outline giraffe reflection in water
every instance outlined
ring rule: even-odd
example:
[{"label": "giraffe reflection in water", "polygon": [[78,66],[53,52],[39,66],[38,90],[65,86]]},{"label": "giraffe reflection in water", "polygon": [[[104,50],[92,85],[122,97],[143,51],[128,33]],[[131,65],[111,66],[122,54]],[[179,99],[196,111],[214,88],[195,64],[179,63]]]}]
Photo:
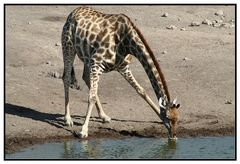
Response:
[{"label": "giraffe reflection in water", "polygon": [[[149,139],[143,139],[133,137],[135,138],[131,138],[123,140],[98,139],[94,140],[68,141],[64,142],[64,153],[62,154],[62,158],[67,159],[74,159],[78,158],[83,159],[151,159],[168,159],[173,157],[177,148],[177,142],[173,140],[163,141],[147,138]],[[146,146],[149,145],[149,147]]]}]

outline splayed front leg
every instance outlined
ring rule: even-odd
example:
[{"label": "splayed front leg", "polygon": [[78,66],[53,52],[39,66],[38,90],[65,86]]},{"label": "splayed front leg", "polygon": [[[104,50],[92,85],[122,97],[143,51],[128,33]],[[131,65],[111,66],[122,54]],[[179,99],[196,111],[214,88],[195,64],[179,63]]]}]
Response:
[{"label": "splayed front leg", "polygon": [[91,92],[90,90],[90,95],[88,108],[86,116],[81,132],[80,131],[79,136],[80,138],[84,138],[88,137],[88,126],[92,110],[94,103],[95,105],[96,100],[95,96],[93,97],[91,96]]},{"label": "splayed front leg", "polygon": [[88,136],[88,127],[87,126],[83,126],[81,132],[77,135],[81,138],[87,138]]},{"label": "splayed front leg", "polygon": [[[111,118],[105,114],[105,113],[102,106],[99,98],[97,94],[96,97],[96,103],[95,103],[98,113],[99,117],[103,120],[104,123],[109,123],[111,120]],[[82,78],[85,82],[89,89],[90,89],[90,79],[89,74],[90,76],[90,70],[88,65],[84,65],[83,75]]]},{"label": "splayed front leg", "polygon": [[[99,77],[102,73],[102,72],[99,66],[97,65],[93,65],[91,68],[90,72],[90,76],[88,76],[84,77],[86,78],[82,78],[86,80],[86,84],[88,85],[89,84],[89,95],[88,108],[86,116],[81,132],[79,133],[79,137],[84,138],[88,137],[88,126],[90,118],[94,104],[97,103],[98,96],[97,95],[97,91],[98,87]],[[86,75],[86,73],[83,74]],[[89,81],[89,83],[87,82]]]}]

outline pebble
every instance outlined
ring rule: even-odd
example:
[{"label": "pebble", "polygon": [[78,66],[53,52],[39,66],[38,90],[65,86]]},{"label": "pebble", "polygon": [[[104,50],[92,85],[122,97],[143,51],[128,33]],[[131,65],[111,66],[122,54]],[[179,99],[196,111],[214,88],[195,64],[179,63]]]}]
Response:
[{"label": "pebble", "polygon": [[232,102],[233,101],[229,100],[224,103],[226,104],[232,104]]},{"label": "pebble", "polygon": [[28,129],[26,129],[25,132],[30,132],[30,130]]},{"label": "pebble", "polygon": [[183,27],[179,30],[184,31],[185,31],[187,30]]},{"label": "pebble", "polygon": [[200,22],[196,21],[192,21],[194,22],[191,22],[191,26],[200,26]]},{"label": "pebble", "polygon": [[51,77],[56,78],[61,78],[61,76],[57,71],[53,71],[48,73]]},{"label": "pebble", "polygon": [[51,65],[51,62],[49,61],[47,61],[46,64]]},{"label": "pebble", "polygon": [[215,14],[217,16],[223,16],[223,14],[224,14],[222,10],[218,10]]},{"label": "pebble", "polygon": [[56,71],[54,72],[53,73],[53,77],[56,78],[61,78],[61,75]]},{"label": "pebble", "polygon": [[16,124],[14,123],[12,123],[12,126],[16,126]]},{"label": "pebble", "polygon": [[191,59],[186,57],[182,59],[185,61],[189,61],[193,59]]},{"label": "pebble", "polygon": [[223,20],[216,20],[213,22],[218,23],[223,23]]},{"label": "pebble", "polygon": [[234,28],[236,26],[233,24],[227,23],[223,23],[222,22],[221,27],[228,28]]},{"label": "pebble", "polygon": [[213,26],[214,27],[220,27],[222,25],[218,23],[214,23]]},{"label": "pebble", "polygon": [[166,29],[173,30],[177,28],[177,27],[173,25],[170,25],[166,27]]},{"label": "pebble", "polygon": [[167,51],[165,50],[161,53],[163,54],[167,54]]},{"label": "pebble", "polygon": [[206,19],[202,21],[202,24],[211,25],[212,25],[212,22],[210,20]]},{"label": "pebble", "polygon": [[31,25],[32,24],[29,20],[28,24]]},{"label": "pebble", "polygon": [[58,43],[55,43],[55,46],[60,46],[60,45],[59,41]]},{"label": "pebble", "polygon": [[169,14],[165,12],[162,16],[163,17],[168,17]]}]

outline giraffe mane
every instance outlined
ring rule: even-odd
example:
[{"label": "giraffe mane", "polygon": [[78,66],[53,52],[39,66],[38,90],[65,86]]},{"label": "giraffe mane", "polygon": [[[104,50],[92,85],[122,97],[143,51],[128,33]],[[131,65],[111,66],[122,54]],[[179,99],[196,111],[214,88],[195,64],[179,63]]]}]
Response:
[{"label": "giraffe mane", "polygon": [[123,15],[127,18],[139,36],[146,48],[149,53],[151,58],[152,58],[154,64],[160,76],[163,86],[164,89],[167,97],[168,101],[170,101],[170,96],[167,85],[165,78],[160,68],[160,66],[156,59],[156,58],[153,53],[147,42],[141,32],[134,24],[129,17],[124,14],[121,15]]}]

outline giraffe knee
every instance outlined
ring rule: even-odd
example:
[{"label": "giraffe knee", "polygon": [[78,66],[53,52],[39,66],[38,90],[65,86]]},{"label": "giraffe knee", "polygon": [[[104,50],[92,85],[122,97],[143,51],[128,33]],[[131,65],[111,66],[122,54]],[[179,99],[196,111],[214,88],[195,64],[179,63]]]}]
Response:
[{"label": "giraffe knee", "polygon": [[146,97],[146,91],[142,88],[138,88],[136,89],[139,94],[143,97]]},{"label": "giraffe knee", "polygon": [[64,84],[70,85],[70,83],[71,79],[69,75],[64,72],[63,73],[62,79]]},{"label": "giraffe knee", "polygon": [[91,103],[95,104],[97,100],[96,95],[91,95],[90,93],[89,99],[89,103]]}]

